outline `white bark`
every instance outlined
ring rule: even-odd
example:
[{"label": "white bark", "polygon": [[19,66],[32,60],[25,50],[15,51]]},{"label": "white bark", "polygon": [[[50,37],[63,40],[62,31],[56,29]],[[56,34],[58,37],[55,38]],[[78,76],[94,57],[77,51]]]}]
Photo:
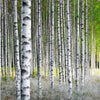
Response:
[{"label": "white bark", "polygon": [[1,13],[2,1],[0,0],[0,100],[1,100]]},{"label": "white bark", "polygon": [[30,74],[31,62],[32,58],[31,55],[32,57],[31,51],[32,53],[31,46],[31,0],[22,0],[22,6],[21,4],[22,9],[22,13],[21,11],[23,23],[21,23],[22,25],[21,29],[22,27],[23,29],[21,35],[21,43],[22,41],[21,46],[21,100],[30,100]]},{"label": "white bark", "polygon": [[4,25],[3,18],[4,20],[3,13],[3,0],[0,2],[2,2],[1,5],[2,3],[1,8],[1,61],[2,73],[2,77],[4,77],[4,39],[3,41],[4,32],[3,30],[4,28],[3,29]]},{"label": "white bark", "polygon": [[42,65],[42,60],[41,49],[42,35],[41,21],[41,5],[40,7],[41,0],[38,0],[38,84],[39,96],[43,95],[42,94],[41,84],[42,70],[41,71]]},{"label": "white bark", "polygon": [[15,59],[16,73],[16,98],[17,100],[21,100],[21,86],[20,88],[21,82],[21,75],[20,66],[19,53],[19,42],[18,31],[18,27],[17,14],[17,0],[14,0],[14,33],[15,47]]},{"label": "white bark", "polygon": [[77,0],[77,23],[76,36],[76,87],[78,91],[79,89],[79,0]]},{"label": "white bark", "polygon": [[[94,60],[95,56],[94,58],[94,49],[93,45],[94,47],[94,43],[93,30],[93,0],[91,2],[91,75],[92,73],[92,69],[94,69],[94,62],[95,64]],[[87,70],[85,67],[85,74]]]},{"label": "white bark", "polygon": [[65,61],[65,80],[67,83],[67,47],[66,43],[68,43],[66,41],[67,37],[66,39],[65,26],[65,15],[64,11],[65,13],[64,8],[64,0],[63,1],[63,28],[64,32],[63,30],[64,34],[63,32],[64,36],[64,49]]},{"label": "white bark", "polygon": [[61,79],[62,75],[61,61],[61,42],[60,29],[60,1],[58,0],[58,5],[57,18],[57,24],[59,25],[57,25],[58,39],[58,63],[59,67],[58,65],[59,69],[59,82],[61,85],[62,82],[62,77]]},{"label": "white bark", "polygon": [[54,0],[50,1],[52,2],[51,5],[51,7],[52,5],[51,10],[52,8],[51,13],[52,11],[51,16],[52,16],[51,19],[51,64],[50,62],[51,66],[51,88],[54,88]]},{"label": "white bark", "polygon": [[60,1],[60,5],[61,11],[60,9],[61,15],[60,13],[61,21],[61,61],[62,73],[62,81],[65,82],[64,71],[64,58],[63,60],[64,51],[63,38],[63,16],[64,18],[63,14],[64,10],[63,12],[63,4],[64,0],[62,0]]},{"label": "white bark", "polygon": [[[12,56],[11,60],[12,70],[12,77],[14,77],[14,40],[13,27],[13,10],[11,10],[11,44],[12,48],[11,46],[12,50],[11,49]],[[11,6],[13,9],[13,2],[11,0]]]},{"label": "white bark", "polygon": [[[84,0],[81,0],[81,83],[84,87]],[[87,42],[86,40],[85,44]],[[85,53],[86,53],[86,52],[85,51]]]},{"label": "white bark", "polygon": [[87,79],[87,70],[89,66],[88,65],[89,62],[88,57],[88,5],[87,0],[85,0],[86,4],[85,2],[86,11],[86,15],[85,19],[86,23],[85,21],[86,25],[85,24],[86,28],[84,29],[86,29],[85,34],[85,74],[84,72],[85,76],[85,79]]},{"label": "white bark", "polygon": [[66,24],[67,28],[67,64],[68,72],[67,70],[68,74],[68,86],[70,94],[72,94],[72,79],[71,66],[71,47],[70,42],[71,44],[71,38],[70,25],[70,20],[69,7],[69,0],[66,0],[66,13],[67,25]]},{"label": "white bark", "polygon": [[5,11],[4,9],[5,15],[5,77],[7,77],[7,15],[6,8],[7,10],[6,6],[6,2],[8,1],[5,0],[4,5],[5,3]]},{"label": "white bark", "polygon": [[51,82],[51,71],[50,73],[51,69],[51,4],[50,0],[49,1],[49,71],[48,71],[50,74],[49,73],[50,79]]},{"label": "white bark", "polygon": [[75,75],[76,70],[75,72],[76,66],[76,32],[75,25],[76,27],[75,22],[76,24],[75,17],[75,0],[74,0],[73,4],[74,8],[74,11],[73,15],[74,13],[74,18],[73,31],[74,41],[73,39],[74,44],[73,42],[74,50],[74,54],[73,57],[74,55],[73,60],[74,73],[74,80],[75,78],[76,73]]},{"label": "white bark", "polygon": [[8,16],[8,32],[7,39],[8,37],[7,41],[8,45],[7,43],[8,54],[7,58],[8,56],[8,77],[10,77],[11,73],[10,71],[11,69],[10,56],[10,29],[9,25],[10,27],[9,21],[10,17],[9,19],[10,16]]}]

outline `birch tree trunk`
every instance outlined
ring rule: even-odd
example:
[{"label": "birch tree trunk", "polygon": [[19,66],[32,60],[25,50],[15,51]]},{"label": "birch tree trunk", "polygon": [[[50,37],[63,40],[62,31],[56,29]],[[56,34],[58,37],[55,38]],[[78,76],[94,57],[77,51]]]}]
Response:
[{"label": "birch tree trunk", "polygon": [[[12,48],[11,52],[12,60],[11,58],[12,62],[11,60],[12,70],[12,77],[14,77],[14,40],[13,27],[13,11],[12,9],[11,12],[11,43],[12,47],[10,48]],[[11,6],[13,10],[13,2],[13,1],[11,0]]]},{"label": "birch tree trunk", "polygon": [[7,39],[8,37],[7,41],[8,45],[7,43],[8,54],[7,59],[8,57],[8,77],[10,77],[11,73],[10,71],[11,69],[10,56],[10,23],[9,25],[10,19],[9,21],[10,17],[9,15],[8,17],[8,32]]},{"label": "birch tree trunk", "polygon": [[32,64],[33,62],[33,67],[32,74],[34,75],[35,62],[35,34],[36,36],[35,31],[35,12],[34,11],[35,7],[34,4],[35,6],[35,1],[33,0],[33,18],[32,23],[33,21],[32,27],[33,25],[32,30],[33,30],[32,33],[33,31],[33,36],[32,49],[33,50],[32,53],[33,53],[32,56],[33,61]]},{"label": "birch tree trunk", "polygon": [[50,72],[50,78],[50,82],[51,80],[51,74],[50,69],[51,71],[51,4],[50,0],[49,1],[49,71],[47,72]]},{"label": "birch tree trunk", "polygon": [[[84,85],[84,0],[81,0],[81,83],[83,87]],[[87,42],[87,41],[86,40],[86,42]]]},{"label": "birch tree trunk", "polygon": [[64,61],[63,62],[64,58],[63,60],[64,51],[63,38],[63,16],[64,18],[63,13],[63,1],[65,0],[61,0],[60,2],[60,6],[61,10],[60,9],[61,14],[60,15],[61,19],[60,23],[61,21],[61,63],[62,71],[61,69],[62,73],[62,81],[65,82],[64,71],[64,63],[63,65]]},{"label": "birch tree trunk", "polygon": [[[48,37],[47,26],[47,11],[48,11],[47,7],[48,5],[46,7],[46,18],[45,31],[46,35],[45,33],[46,37],[45,48],[46,49],[45,52],[45,79],[47,79],[47,75],[48,65],[48,39],[47,41]],[[47,5],[48,3],[49,2],[46,3]]]},{"label": "birch tree trunk", "polygon": [[6,9],[8,9],[6,7],[7,3],[6,2],[8,1],[5,0],[4,4],[5,6],[5,77],[7,77],[7,13]]},{"label": "birch tree trunk", "polygon": [[73,46],[74,50],[74,52],[73,50],[74,54],[73,57],[74,55],[73,60],[74,73],[74,80],[75,78],[76,73],[75,75],[76,70],[75,72],[76,68],[76,30],[75,25],[76,27],[75,14],[75,0],[73,2],[74,10],[73,15],[74,19],[72,20],[74,20],[73,27],[73,35],[74,37],[73,40],[74,38],[73,42],[75,42],[73,44],[74,48]]},{"label": "birch tree trunk", "polygon": [[0,100],[1,100],[1,11],[2,13],[1,9],[2,5],[2,1],[0,0]]},{"label": "birch tree trunk", "polygon": [[[93,0],[91,2],[91,74],[93,74],[92,71],[94,67],[94,62],[93,49],[93,43],[94,45],[93,41],[94,43],[93,36]],[[87,70],[86,69],[85,67],[85,74]]]},{"label": "birch tree trunk", "polygon": [[58,5],[57,18],[58,19],[57,22],[58,26],[57,24],[58,28],[57,26],[58,36],[58,58],[59,72],[59,82],[61,85],[62,80],[61,76],[62,78],[62,74],[61,63],[61,42],[60,29],[60,1],[58,0]]},{"label": "birch tree trunk", "polygon": [[9,79],[9,71],[8,68],[9,70],[8,64],[9,66],[8,57],[8,46],[9,34],[9,26],[8,28],[9,24],[8,26],[9,21],[8,20],[9,20],[8,11],[8,0],[6,3],[6,17],[7,19],[6,18],[7,23],[6,21],[7,29],[7,76]]},{"label": "birch tree trunk", "polygon": [[77,0],[77,23],[76,36],[76,87],[78,91],[79,89],[79,0]]},{"label": "birch tree trunk", "polygon": [[51,4],[52,8],[51,6],[51,13],[52,11],[51,16],[51,52],[50,50],[51,54],[51,64],[50,62],[51,66],[51,88],[54,88],[54,0],[50,1],[53,2]]},{"label": "birch tree trunk", "polygon": [[4,30],[3,32],[4,28],[3,29],[4,25],[3,18],[4,20],[3,13],[4,15],[3,10],[3,0],[0,2],[2,2],[1,5],[1,61],[2,73],[2,77],[4,77],[4,42],[3,38],[4,34]]},{"label": "birch tree trunk", "polygon": [[69,0],[66,0],[66,13],[67,25],[66,24],[67,28],[67,46],[68,44],[67,51],[67,64],[68,72],[67,70],[68,74],[68,86],[70,94],[72,94],[72,79],[71,66],[71,47],[70,42],[71,44],[71,38],[70,25],[70,21],[69,8]]},{"label": "birch tree trunk", "polygon": [[63,32],[64,36],[64,48],[65,60],[65,82],[67,82],[67,47],[66,43],[68,43],[66,41],[67,37],[66,39],[65,26],[65,15],[64,11],[65,13],[64,8],[64,0],[63,1],[63,30],[64,34]]},{"label": "birch tree trunk", "polygon": [[10,14],[9,16],[9,39],[10,37],[9,42],[9,66],[10,64],[9,69],[9,76],[13,75],[11,73],[12,61],[12,44],[10,43],[12,39],[12,29],[11,31],[12,27],[11,20],[12,22],[11,18],[12,18]]},{"label": "birch tree trunk", "polygon": [[16,73],[16,98],[17,100],[21,100],[21,75],[20,66],[19,53],[19,40],[18,31],[18,27],[17,14],[17,0],[14,0],[14,35],[15,39],[14,37],[15,43],[15,59]]},{"label": "birch tree trunk", "polygon": [[21,50],[21,54],[22,52],[21,57],[21,100],[30,100],[30,75],[31,61],[32,59],[31,54],[32,56],[31,51],[32,53],[31,46],[31,0],[22,0],[22,6],[21,4],[22,10],[22,18],[23,22],[22,20],[23,23],[20,24],[22,24],[23,32],[20,34],[22,34],[21,37],[21,43],[22,41],[21,47],[22,45]]},{"label": "birch tree trunk", "polygon": [[42,95],[41,84],[42,70],[41,71],[42,66],[42,62],[41,49],[41,44],[42,40],[41,42],[42,37],[42,33],[41,22],[41,7],[40,6],[41,0],[38,0],[38,84],[39,96],[41,96]]},{"label": "birch tree trunk", "polygon": [[[88,69],[89,65],[88,67],[89,60],[88,62],[88,4],[87,0],[85,0],[86,4],[85,2],[86,11],[86,15],[85,19],[86,23],[85,21],[86,25],[85,24],[86,28],[84,29],[86,29],[85,34],[85,79],[87,79],[87,74],[86,69]],[[87,67],[88,68],[86,68],[86,67]]]}]

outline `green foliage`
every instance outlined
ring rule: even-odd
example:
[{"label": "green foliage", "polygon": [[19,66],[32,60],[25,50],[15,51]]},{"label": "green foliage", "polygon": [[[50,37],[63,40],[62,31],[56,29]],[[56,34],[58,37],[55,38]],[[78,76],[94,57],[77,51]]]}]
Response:
[{"label": "green foliage", "polygon": [[10,76],[10,80],[15,80],[15,77]]},{"label": "green foliage", "polygon": [[7,81],[8,78],[7,77],[3,77],[3,80],[6,81]]},{"label": "green foliage", "polygon": [[38,71],[37,73],[36,69],[32,75],[32,78],[34,78],[38,77]]},{"label": "green foliage", "polygon": [[[96,48],[94,48],[98,50],[96,51],[99,52],[100,44],[100,1],[98,0],[93,0],[93,20],[92,19],[93,23],[94,28],[93,26],[93,28],[94,32],[93,32],[95,35]],[[42,25],[43,31],[41,32],[44,32],[44,26],[46,23],[46,15],[47,17],[47,25],[46,25],[48,28],[49,12],[48,13],[49,8],[48,3],[49,5],[49,0],[41,0],[41,4],[42,18],[43,22],[42,20]],[[90,40],[89,43],[91,44],[91,2],[92,0],[88,0],[88,9],[89,25],[89,35],[90,33],[89,40]],[[18,13],[18,29],[19,35],[20,37],[21,26],[20,28],[21,24],[21,21],[20,23],[21,19],[21,0],[19,0],[17,1],[18,5],[18,11],[17,9]],[[55,29],[56,30],[57,27],[57,0],[55,0],[55,6],[54,4],[55,8],[54,6],[55,10],[54,16],[55,24],[54,22],[55,26],[54,24]],[[13,6],[13,2],[10,0],[8,0],[8,10],[9,14],[11,14],[13,10],[12,8]],[[44,42],[42,43],[46,43],[49,39],[47,33],[48,35],[48,30],[45,36],[44,34],[43,37],[42,36]],[[75,20],[77,16],[76,12],[77,14],[77,1],[75,1]],[[73,15],[74,8],[73,5],[74,0],[71,0],[72,10],[72,17]],[[35,11],[34,9],[34,14],[36,14],[36,9],[35,0],[34,1],[34,5]],[[32,17],[33,15],[33,0],[32,1]],[[66,12],[66,8],[64,8],[64,12]],[[91,51],[91,45],[90,46],[90,53]],[[81,0],[80,2],[80,8],[81,6]],[[84,2],[84,8],[85,6],[85,0]],[[47,12],[46,14],[46,10],[47,8]],[[81,14],[80,12],[80,16],[81,18]],[[55,39],[54,39],[55,41],[57,40]],[[55,33],[57,32],[55,31]],[[84,10],[85,12],[85,9]],[[81,10],[80,11],[81,13]],[[85,16],[84,17],[85,19]],[[35,23],[36,25],[36,22]],[[97,54],[98,56],[98,53]]]}]

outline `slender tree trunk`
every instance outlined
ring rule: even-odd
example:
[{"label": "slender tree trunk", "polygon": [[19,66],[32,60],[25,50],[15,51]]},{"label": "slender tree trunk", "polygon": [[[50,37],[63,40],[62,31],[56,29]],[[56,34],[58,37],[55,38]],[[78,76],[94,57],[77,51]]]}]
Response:
[{"label": "slender tree trunk", "polygon": [[32,28],[33,32],[32,30],[33,34],[33,38],[32,47],[33,52],[32,50],[33,54],[32,53],[33,56],[32,57],[33,61],[33,63],[32,61],[33,65],[32,74],[34,75],[35,62],[35,18],[34,20],[35,16],[35,12],[34,11],[35,7],[34,4],[35,6],[35,1],[33,0],[33,21],[32,19],[33,25],[32,24],[33,27]]},{"label": "slender tree trunk", "polygon": [[62,73],[62,81],[65,82],[64,71],[64,60],[63,62],[64,58],[63,60],[64,51],[63,38],[63,1],[65,0],[61,0],[60,2],[60,6],[61,10],[60,9],[61,13],[60,15],[61,17],[61,22],[60,20],[61,24],[61,61]]},{"label": "slender tree trunk", "polygon": [[73,14],[74,18],[73,21],[74,19],[73,28],[73,34],[74,37],[73,40],[74,38],[73,43],[74,48],[73,46],[74,52],[73,50],[74,56],[73,54],[74,58],[73,56],[73,62],[74,74],[74,80],[75,78],[76,73],[75,75],[76,70],[75,72],[76,68],[76,32],[75,25],[76,27],[75,14],[75,0],[73,2],[74,9]]},{"label": "slender tree trunk", "polygon": [[51,52],[50,50],[51,54],[51,64],[50,62],[51,66],[51,88],[54,88],[54,0],[52,0],[51,7],[52,5],[51,9],[51,13],[52,11],[51,16],[52,16],[51,21],[51,43],[50,41],[51,45]]},{"label": "slender tree trunk", "polygon": [[38,0],[38,82],[39,96],[41,96],[42,95],[41,84],[42,70],[41,71],[42,65],[42,61],[41,48],[42,32],[41,23],[41,5],[40,7],[41,0]]},{"label": "slender tree trunk", "polygon": [[73,30],[72,25],[72,7],[71,0],[69,0],[69,9],[70,21],[70,27],[71,39],[70,43],[71,47],[71,51],[69,52],[71,52],[70,57],[71,55],[71,65],[72,77],[72,81],[73,79],[73,33],[72,28]]},{"label": "slender tree trunk", "polygon": [[71,66],[71,47],[70,42],[71,44],[71,38],[70,25],[70,21],[69,8],[69,0],[66,0],[66,13],[67,25],[66,24],[67,28],[67,61],[68,75],[68,86],[70,94],[72,94],[72,79]]},{"label": "slender tree trunk", "polygon": [[3,32],[4,28],[3,29],[4,25],[3,18],[4,20],[3,13],[4,15],[3,10],[3,0],[0,2],[2,2],[1,5],[2,3],[1,8],[1,63],[2,73],[2,77],[4,77],[4,39],[3,41],[4,34],[4,30]]},{"label": "slender tree trunk", "polygon": [[5,77],[7,77],[7,6],[6,8],[7,4],[7,1],[5,0],[4,5],[5,3]]},{"label": "slender tree trunk", "polygon": [[8,58],[8,44],[9,32],[9,27],[8,29],[9,24],[8,26],[9,21],[7,20],[9,20],[8,11],[8,2],[7,0],[6,7],[6,12],[7,16],[6,14],[7,21],[6,19],[7,23],[6,21],[7,25],[7,76],[9,79],[9,68],[8,63],[9,65]]},{"label": "slender tree trunk", "polygon": [[79,89],[79,0],[77,0],[77,23],[76,36],[76,87],[78,91]]},{"label": "slender tree trunk", "polygon": [[[13,27],[13,11],[12,9],[11,11],[11,42],[12,48],[11,46],[12,50],[11,49],[12,53],[11,51],[12,55],[12,60],[11,58],[12,62],[11,60],[12,70],[12,77],[14,77],[14,40]],[[11,6],[13,10],[13,3],[12,0],[11,1]]]},{"label": "slender tree trunk", "polygon": [[12,74],[11,73],[12,61],[12,44],[10,43],[12,40],[12,29],[11,31],[12,27],[11,21],[12,22],[11,18],[12,18],[10,14],[9,17],[9,66],[10,64],[9,69],[9,76],[11,77]]},{"label": "slender tree trunk", "polygon": [[96,60],[95,53],[95,44],[96,46],[95,41],[95,34],[93,32],[93,62],[94,60],[93,66],[94,70],[96,66],[95,65],[95,58]]},{"label": "slender tree trunk", "polygon": [[2,4],[3,4],[1,0],[0,1],[0,100],[1,100],[1,14],[2,10],[1,12]]},{"label": "slender tree trunk", "polygon": [[[48,39],[47,41],[48,37],[48,36],[47,32],[48,34],[47,29],[47,11],[48,9],[47,8],[48,4],[46,7],[46,20],[45,24],[46,22],[45,27],[45,33],[46,37],[45,48],[46,49],[45,52],[45,79],[47,79],[47,75],[48,63],[47,65],[48,62],[48,58],[47,60],[48,56]],[[47,4],[47,3],[46,2],[46,4]]]},{"label": "slender tree trunk", "polygon": [[84,29],[86,29],[85,34],[85,70],[84,75],[85,73],[85,79],[87,79],[87,73],[89,72],[86,72],[89,66],[88,65],[89,62],[88,57],[88,2],[89,1],[85,0],[86,4],[85,2],[86,11],[86,15],[85,19],[86,23],[85,21],[86,25],[85,24],[86,28]]},{"label": "slender tree trunk", "polygon": [[17,14],[17,0],[14,0],[14,35],[15,39],[14,37],[15,43],[15,59],[16,73],[16,95],[17,99],[16,97],[17,100],[21,100],[21,87],[20,89],[21,81],[21,75],[20,66],[19,53],[19,40],[18,31],[18,27]]},{"label": "slender tree trunk", "polygon": [[[93,0],[91,2],[91,73],[92,75],[92,71],[94,67],[93,65],[95,64],[93,64],[94,62],[93,49],[93,41],[94,43],[93,38]],[[86,71],[87,71],[86,67],[85,70]]]},{"label": "slender tree trunk", "polygon": [[22,0],[22,6],[21,4],[22,9],[22,13],[21,11],[23,23],[21,23],[22,25],[23,30],[21,31],[24,31],[20,34],[22,34],[21,37],[21,43],[22,41],[21,46],[21,54],[22,52],[21,57],[21,100],[30,100],[30,75],[31,61],[32,59],[31,54],[32,56],[31,52],[32,54],[31,45],[31,1],[29,0]]},{"label": "slender tree trunk", "polygon": [[9,78],[11,74],[10,73],[10,66],[11,68],[10,63],[10,23],[9,25],[10,19],[9,21],[10,17],[9,15],[8,18],[8,34],[7,38],[9,39],[7,41],[8,45],[7,43],[8,54],[7,59],[8,57],[8,76]]},{"label": "slender tree trunk", "polygon": [[66,42],[67,44],[66,40],[67,42],[66,38],[67,40],[65,30],[65,15],[64,11],[65,13],[64,6],[64,0],[63,1],[63,30],[64,34],[63,32],[64,36],[64,49],[65,61],[65,80],[67,83],[67,47]]},{"label": "slender tree trunk", "polygon": [[61,62],[61,42],[60,29],[60,1],[58,0],[58,9],[57,13],[58,11],[57,16],[58,17],[57,20],[58,18],[57,22],[58,26],[57,24],[58,28],[57,26],[58,36],[58,58],[59,70],[59,82],[61,85],[62,81],[62,77],[61,79],[62,75]]},{"label": "slender tree trunk", "polygon": [[50,74],[50,82],[51,80],[51,71],[50,73],[51,67],[51,4],[50,0],[49,1],[49,71],[48,71]]},{"label": "slender tree trunk", "polygon": [[36,63],[35,64],[38,72],[37,61],[38,57],[37,59],[38,54],[37,56],[38,46],[38,0],[36,0],[36,18],[35,16],[36,20],[36,56],[35,54],[36,62],[35,60]]},{"label": "slender tree trunk", "polygon": [[[81,83],[83,87],[84,85],[84,0],[81,0]],[[87,42],[87,41],[86,40],[86,42]]]}]

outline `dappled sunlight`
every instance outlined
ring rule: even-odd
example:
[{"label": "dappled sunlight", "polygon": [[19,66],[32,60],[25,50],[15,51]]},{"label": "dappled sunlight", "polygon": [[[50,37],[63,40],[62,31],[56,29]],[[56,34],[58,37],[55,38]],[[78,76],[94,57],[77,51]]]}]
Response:
[{"label": "dappled sunlight", "polygon": [[100,76],[100,69],[91,69],[90,71],[90,75],[93,76]]}]

